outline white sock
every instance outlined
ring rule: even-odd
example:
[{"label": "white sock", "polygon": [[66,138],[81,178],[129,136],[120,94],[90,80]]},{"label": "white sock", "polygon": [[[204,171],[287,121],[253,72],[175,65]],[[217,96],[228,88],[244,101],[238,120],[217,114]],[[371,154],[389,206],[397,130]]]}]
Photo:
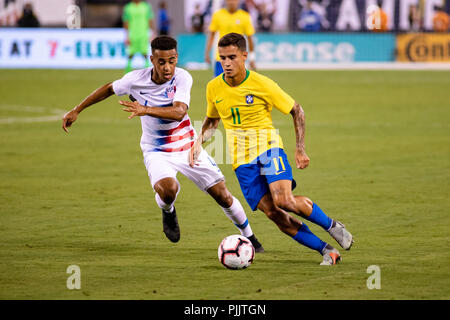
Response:
[{"label": "white sock", "polygon": [[234,197],[233,196],[233,201],[232,205],[228,208],[223,208],[222,206],[222,209],[229,219],[233,221],[233,223],[237,226],[240,231],[241,235],[246,236],[244,237],[249,237],[254,234],[253,233],[249,223],[245,212],[239,200]]},{"label": "white sock", "polygon": [[155,198],[156,202],[158,206],[158,207],[167,212],[173,213],[174,207],[173,205],[175,201],[170,204],[166,204],[160,197],[158,193],[156,193]]}]

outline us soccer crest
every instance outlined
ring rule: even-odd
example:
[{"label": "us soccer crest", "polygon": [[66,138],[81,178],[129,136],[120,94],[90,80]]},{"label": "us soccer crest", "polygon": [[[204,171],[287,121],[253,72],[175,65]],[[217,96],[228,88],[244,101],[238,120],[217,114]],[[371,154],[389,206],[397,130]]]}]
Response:
[{"label": "us soccer crest", "polygon": [[167,88],[166,87],[165,94],[166,98],[173,99],[175,95],[176,90],[176,86],[171,86]]},{"label": "us soccer crest", "polygon": [[253,95],[250,94],[246,96],[246,103],[249,104],[253,104],[254,100],[254,99]]}]

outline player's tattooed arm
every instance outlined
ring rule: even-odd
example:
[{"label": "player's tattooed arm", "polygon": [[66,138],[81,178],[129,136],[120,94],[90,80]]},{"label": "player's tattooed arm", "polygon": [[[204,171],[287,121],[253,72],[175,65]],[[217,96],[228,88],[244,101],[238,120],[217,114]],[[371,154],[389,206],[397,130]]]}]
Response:
[{"label": "player's tattooed arm", "polygon": [[76,121],[78,114],[86,108],[103,100],[114,94],[114,91],[112,86],[112,82],[106,84],[102,86],[97,89],[84,99],[81,103],[65,114],[62,120],[63,121],[62,126],[63,130],[68,133],[68,129],[72,124],[72,123]]},{"label": "player's tattooed arm", "polygon": [[301,106],[296,102],[290,112],[293,118],[294,125],[296,137],[296,152],[295,156],[296,160],[296,165],[298,169],[302,169],[306,168],[309,164],[310,160],[305,151],[304,136],[305,138],[305,117],[304,112]]},{"label": "player's tattooed arm", "polygon": [[194,166],[199,156],[202,149],[201,147],[204,142],[208,141],[212,137],[220,122],[220,118],[212,118],[206,117],[202,125],[201,132],[199,136],[193,145],[190,151],[189,158],[188,160],[191,167],[195,167]]}]

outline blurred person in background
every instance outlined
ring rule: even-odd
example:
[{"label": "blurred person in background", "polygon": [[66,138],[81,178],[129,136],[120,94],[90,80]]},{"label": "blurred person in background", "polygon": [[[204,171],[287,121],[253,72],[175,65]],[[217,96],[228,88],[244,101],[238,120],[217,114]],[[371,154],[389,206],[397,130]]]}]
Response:
[{"label": "blurred person in background", "polygon": [[276,7],[275,0],[261,0],[256,2],[256,4],[258,12],[257,20],[258,30],[264,32],[271,32],[272,30],[274,16],[276,9]]},{"label": "blurred person in background", "polygon": [[153,33],[154,27],[153,23],[154,15],[151,5],[145,1],[138,0],[134,0],[125,5],[122,19],[124,28],[126,29],[127,37],[125,42],[128,47],[128,60],[125,71],[127,73],[132,70],[132,60],[135,54],[142,54],[145,60],[145,67],[149,67],[149,60],[148,53],[150,37],[149,32]]},{"label": "blurred person in background", "polygon": [[420,30],[420,15],[419,10],[417,5],[410,5],[409,9],[409,13],[408,18],[410,26],[410,30],[416,32]]},{"label": "blurred person in background", "polygon": [[448,14],[443,10],[445,9],[441,7],[439,8],[438,8],[433,18],[433,30],[437,32],[447,32],[449,28],[449,18]]},{"label": "blurred person in background", "polygon": [[20,10],[18,5],[15,0],[4,0],[5,1],[2,5],[0,1],[0,26],[16,26],[20,15]]},{"label": "blurred person in background", "polygon": [[254,8],[256,11],[256,7],[255,0],[242,0],[241,6],[240,7],[241,9],[250,13]]},{"label": "blurred person in background", "polygon": [[[205,54],[205,60],[209,65],[211,62],[210,54],[216,33],[218,32],[220,38],[229,33],[237,33],[246,36],[249,44],[249,51],[248,58],[250,62],[250,69],[254,70],[256,69],[255,62],[255,57],[253,35],[256,33],[249,13],[239,8],[240,2],[239,0],[225,0],[225,8],[220,9],[213,14],[209,27],[209,32],[207,36],[207,42]],[[220,75],[223,71],[219,56],[217,52],[216,57],[216,61],[214,67],[214,76]]]},{"label": "blurred person in background", "polygon": [[22,14],[18,21],[17,22],[17,26],[20,27],[31,28],[40,27],[40,24],[38,19],[35,14],[31,3],[26,3],[23,8]]},{"label": "blurred person in background", "polygon": [[306,6],[302,12],[299,19],[298,24],[298,26],[301,30],[309,32],[316,32],[321,30],[321,18],[319,14],[313,9],[312,5],[312,1],[307,1]]},{"label": "blurred person in background", "polygon": [[192,27],[193,32],[197,33],[201,33],[203,32],[204,24],[205,12],[202,12],[200,5],[200,3],[196,3],[194,13],[191,17],[191,21]]},{"label": "blurred person in background", "polygon": [[424,29],[424,24],[425,6],[425,0],[418,0],[417,9],[417,15],[418,27],[418,31],[423,31]]},{"label": "blurred person in background", "polygon": [[169,35],[170,31],[170,19],[167,10],[165,1],[161,1],[159,5],[159,14],[158,25],[159,35]]},{"label": "blurred person in background", "polygon": [[300,12],[296,14],[296,27],[301,30],[314,32],[315,31],[321,31],[329,29],[330,23],[327,18],[327,8],[330,4],[330,0],[315,1],[307,0],[298,0],[298,5],[302,8]]}]

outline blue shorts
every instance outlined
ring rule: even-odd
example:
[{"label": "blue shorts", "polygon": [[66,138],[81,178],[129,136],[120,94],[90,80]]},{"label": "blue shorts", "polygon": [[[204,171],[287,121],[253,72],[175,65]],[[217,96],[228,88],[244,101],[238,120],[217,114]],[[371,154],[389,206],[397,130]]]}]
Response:
[{"label": "blue shorts", "polygon": [[279,180],[293,180],[292,169],[289,163],[286,155],[283,149],[279,148],[272,148],[263,153],[250,163],[241,165],[235,170],[242,192],[247,202],[253,211],[255,211],[260,200],[269,190],[269,184]]},{"label": "blue shorts", "polygon": [[216,61],[214,68],[214,77],[218,77],[217,76],[223,73],[223,69],[220,61]]}]

